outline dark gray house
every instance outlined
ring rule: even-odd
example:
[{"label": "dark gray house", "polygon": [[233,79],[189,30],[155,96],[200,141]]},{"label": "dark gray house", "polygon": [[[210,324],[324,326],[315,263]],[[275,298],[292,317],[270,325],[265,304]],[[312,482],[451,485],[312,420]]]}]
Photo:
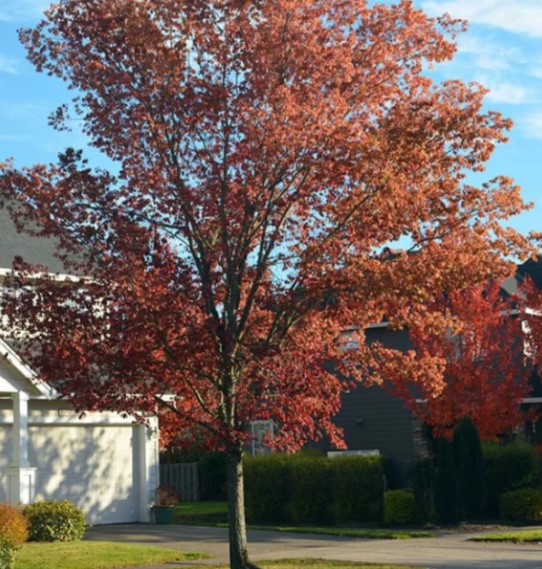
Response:
[{"label": "dark gray house", "polygon": [[[351,392],[343,395],[341,409],[335,419],[335,423],[344,430],[344,438],[349,451],[378,451],[385,459],[388,486],[393,487],[401,487],[408,484],[408,469],[416,458],[427,455],[429,448],[426,429],[422,422],[416,418],[399,398],[395,397],[379,386],[368,387],[360,386]],[[365,332],[368,343],[379,341],[384,346],[405,351],[413,348],[407,331],[389,330],[385,323],[370,326]],[[502,288],[503,294],[508,296],[515,293],[528,275],[542,289],[542,255],[537,261],[530,259],[518,267],[516,275],[503,283]],[[542,383],[537,375],[532,375],[532,392],[524,401],[525,407],[542,405]],[[535,444],[542,444],[542,418],[534,423],[526,423],[523,427],[523,435]],[[326,451],[332,450],[328,443],[323,442],[317,446]]]}]

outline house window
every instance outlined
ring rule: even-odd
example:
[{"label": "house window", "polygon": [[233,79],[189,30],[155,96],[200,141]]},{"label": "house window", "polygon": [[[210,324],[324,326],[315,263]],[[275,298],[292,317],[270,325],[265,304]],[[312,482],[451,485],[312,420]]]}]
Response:
[{"label": "house window", "polygon": [[252,455],[264,454],[268,454],[272,451],[265,443],[274,437],[274,425],[272,420],[257,420],[251,422],[252,446]]}]

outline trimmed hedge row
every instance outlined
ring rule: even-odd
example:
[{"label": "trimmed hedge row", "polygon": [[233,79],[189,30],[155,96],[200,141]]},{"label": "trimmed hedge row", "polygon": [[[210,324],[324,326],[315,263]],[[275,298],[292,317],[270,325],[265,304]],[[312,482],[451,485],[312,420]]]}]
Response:
[{"label": "trimmed hedge row", "polygon": [[300,453],[296,455],[275,454],[246,458],[244,465],[246,515],[248,523],[317,523],[322,524],[339,522],[343,523],[365,521],[380,522],[382,514],[382,498],[384,490],[384,472],[382,459],[378,457],[342,457],[330,459],[310,454]]}]

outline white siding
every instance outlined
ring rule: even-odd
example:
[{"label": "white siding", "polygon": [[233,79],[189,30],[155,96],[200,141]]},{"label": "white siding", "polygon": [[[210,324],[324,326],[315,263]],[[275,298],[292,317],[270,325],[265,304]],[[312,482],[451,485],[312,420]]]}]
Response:
[{"label": "white siding", "polygon": [[137,477],[138,467],[137,446],[134,440],[134,430],[132,425],[120,426],[94,426],[90,425],[72,426],[41,425],[30,427],[29,446],[29,461],[32,466],[37,466],[36,493],[36,500],[53,499],[57,500],[68,499],[79,505],[85,513],[90,523],[117,523],[137,521],[139,517],[138,506],[138,482]]}]

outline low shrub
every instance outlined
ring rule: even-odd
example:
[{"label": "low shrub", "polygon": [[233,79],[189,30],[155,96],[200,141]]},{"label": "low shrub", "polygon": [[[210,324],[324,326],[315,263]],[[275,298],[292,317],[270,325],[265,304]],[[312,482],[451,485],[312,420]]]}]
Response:
[{"label": "low shrub", "polygon": [[14,544],[4,537],[0,536],[0,569],[11,569],[14,567],[15,559],[15,555],[17,548]]},{"label": "low shrub", "polygon": [[28,538],[28,525],[26,519],[18,507],[7,504],[0,504],[0,537],[17,547],[23,544]]},{"label": "low shrub", "polygon": [[27,521],[21,512],[17,507],[7,504],[0,504],[0,569],[10,569],[14,566],[16,550],[28,539],[28,532]]},{"label": "low shrub", "polygon": [[536,522],[542,520],[542,491],[531,488],[525,488],[508,492],[502,495],[500,499],[500,512],[501,516],[505,521],[514,522]]},{"label": "low shrub", "polygon": [[384,498],[383,502],[384,506],[383,521],[385,525],[401,525],[414,523],[417,519],[417,514],[414,496],[412,493],[405,490],[389,490],[384,493]]},{"label": "low shrub", "polygon": [[23,513],[27,520],[29,525],[29,537],[30,541],[51,542],[59,541],[63,542],[80,540],[84,535],[87,525],[83,512],[79,507],[67,500],[62,501],[48,501],[38,502],[24,507]]}]

